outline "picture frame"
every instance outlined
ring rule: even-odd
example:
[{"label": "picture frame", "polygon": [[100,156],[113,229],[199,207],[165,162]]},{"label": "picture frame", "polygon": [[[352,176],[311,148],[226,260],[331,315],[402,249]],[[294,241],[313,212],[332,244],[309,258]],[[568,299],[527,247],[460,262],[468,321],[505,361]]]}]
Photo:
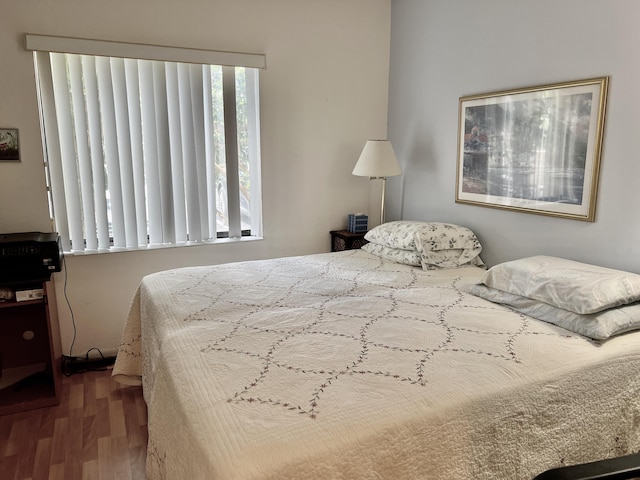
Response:
[{"label": "picture frame", "polygon": [[590,79],[459,97],[458,151],[456,183],[456,203],[475,205],[594,222],[595,215],[609,76]]},{"label": "picture frame", "polygon": [[0,128],[0,161],[20,161],[20,155],[19,142],[18,129]]}]

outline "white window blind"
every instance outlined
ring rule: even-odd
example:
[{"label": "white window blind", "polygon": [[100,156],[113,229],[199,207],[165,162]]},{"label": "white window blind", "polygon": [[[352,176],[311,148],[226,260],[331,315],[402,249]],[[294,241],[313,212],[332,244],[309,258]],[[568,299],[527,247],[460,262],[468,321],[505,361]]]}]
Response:
[{"label": "white window blind", "polygon": [[[44,144],[55,224],[66,252],[81,253],[123,250],[207,242],[222,237],[262,234],[261,211],[258,67],[265,67],[262,55],[240,54],[27,35],[27,48],[35,51]],[[204,60],[219,60],[230,66],[198,63]],[[189,61],[174,61],[182,55]],[[249,63],[250,67],[233,63]]]}]

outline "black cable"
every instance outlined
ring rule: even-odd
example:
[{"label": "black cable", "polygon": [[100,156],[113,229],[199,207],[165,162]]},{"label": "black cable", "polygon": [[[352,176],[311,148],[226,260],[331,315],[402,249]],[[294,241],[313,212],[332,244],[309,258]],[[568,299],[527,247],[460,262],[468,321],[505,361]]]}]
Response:
[{"label": "black cable", "polygon": [[72,352],[76,339],[77,331],[74,314],[67,293],[67,289],[68,273],[66,263],[66,258],[63,253],[62,258],[62,263],[64,270],[64,281],[63,294],[70,312],[72,322],[73,330],[73,338],[69,350],[69,358],[73,358]]},{"label": "black cable", "polygon": [[[114,358],[106,358],[98,347],[91,347],[86,353],[83,361],[82,357],[74,357],[72,354],[77,335],[77,330],[74,313],[69,300],[67,292],[68,272],[64,254],[62,257],[62,265],[64,269],[64,283],[63,292],[71,317],[73,332],[73,336],[68,356],[63,355],[62,364],[62,373],[66,376],[70,376],[74,374],[89,371],[99,371],[106,370],[107,366],[113,363]],[[101,357],[99,360],[90,361],[89,357],[89,353],[95,349]]]}]

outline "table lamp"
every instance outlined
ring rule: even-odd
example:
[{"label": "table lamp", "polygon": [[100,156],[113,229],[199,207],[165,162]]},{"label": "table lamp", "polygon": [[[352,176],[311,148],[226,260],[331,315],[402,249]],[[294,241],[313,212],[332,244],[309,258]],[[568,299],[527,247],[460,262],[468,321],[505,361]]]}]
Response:
[{"label": "table lamp", "polygon": [[387,140],[368,140],[365,145],[359,158],[351,174],[359,176],[367,176],[371,180],[378,179],[382,179],[382,194],[380,218],[380,224],[384,223],[384,212],[386,181],[386,177],[401,175],[402,172],[398,163],[391,143]]}]

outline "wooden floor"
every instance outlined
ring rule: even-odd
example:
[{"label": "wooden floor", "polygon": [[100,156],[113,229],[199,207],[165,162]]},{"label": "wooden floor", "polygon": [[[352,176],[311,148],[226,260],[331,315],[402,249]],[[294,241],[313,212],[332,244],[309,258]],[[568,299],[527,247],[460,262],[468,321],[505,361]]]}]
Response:
[{"label": "wooden floor", "polygon": [[110,376],[111,370],[82,373],[63,378],[62,399],[60,406],[43,408],[4,416],[0,416],[0,480],[40,479],[133,480],[144,479],[147,439],[146,408],[140,387],[125,387],[113,381]]}]

